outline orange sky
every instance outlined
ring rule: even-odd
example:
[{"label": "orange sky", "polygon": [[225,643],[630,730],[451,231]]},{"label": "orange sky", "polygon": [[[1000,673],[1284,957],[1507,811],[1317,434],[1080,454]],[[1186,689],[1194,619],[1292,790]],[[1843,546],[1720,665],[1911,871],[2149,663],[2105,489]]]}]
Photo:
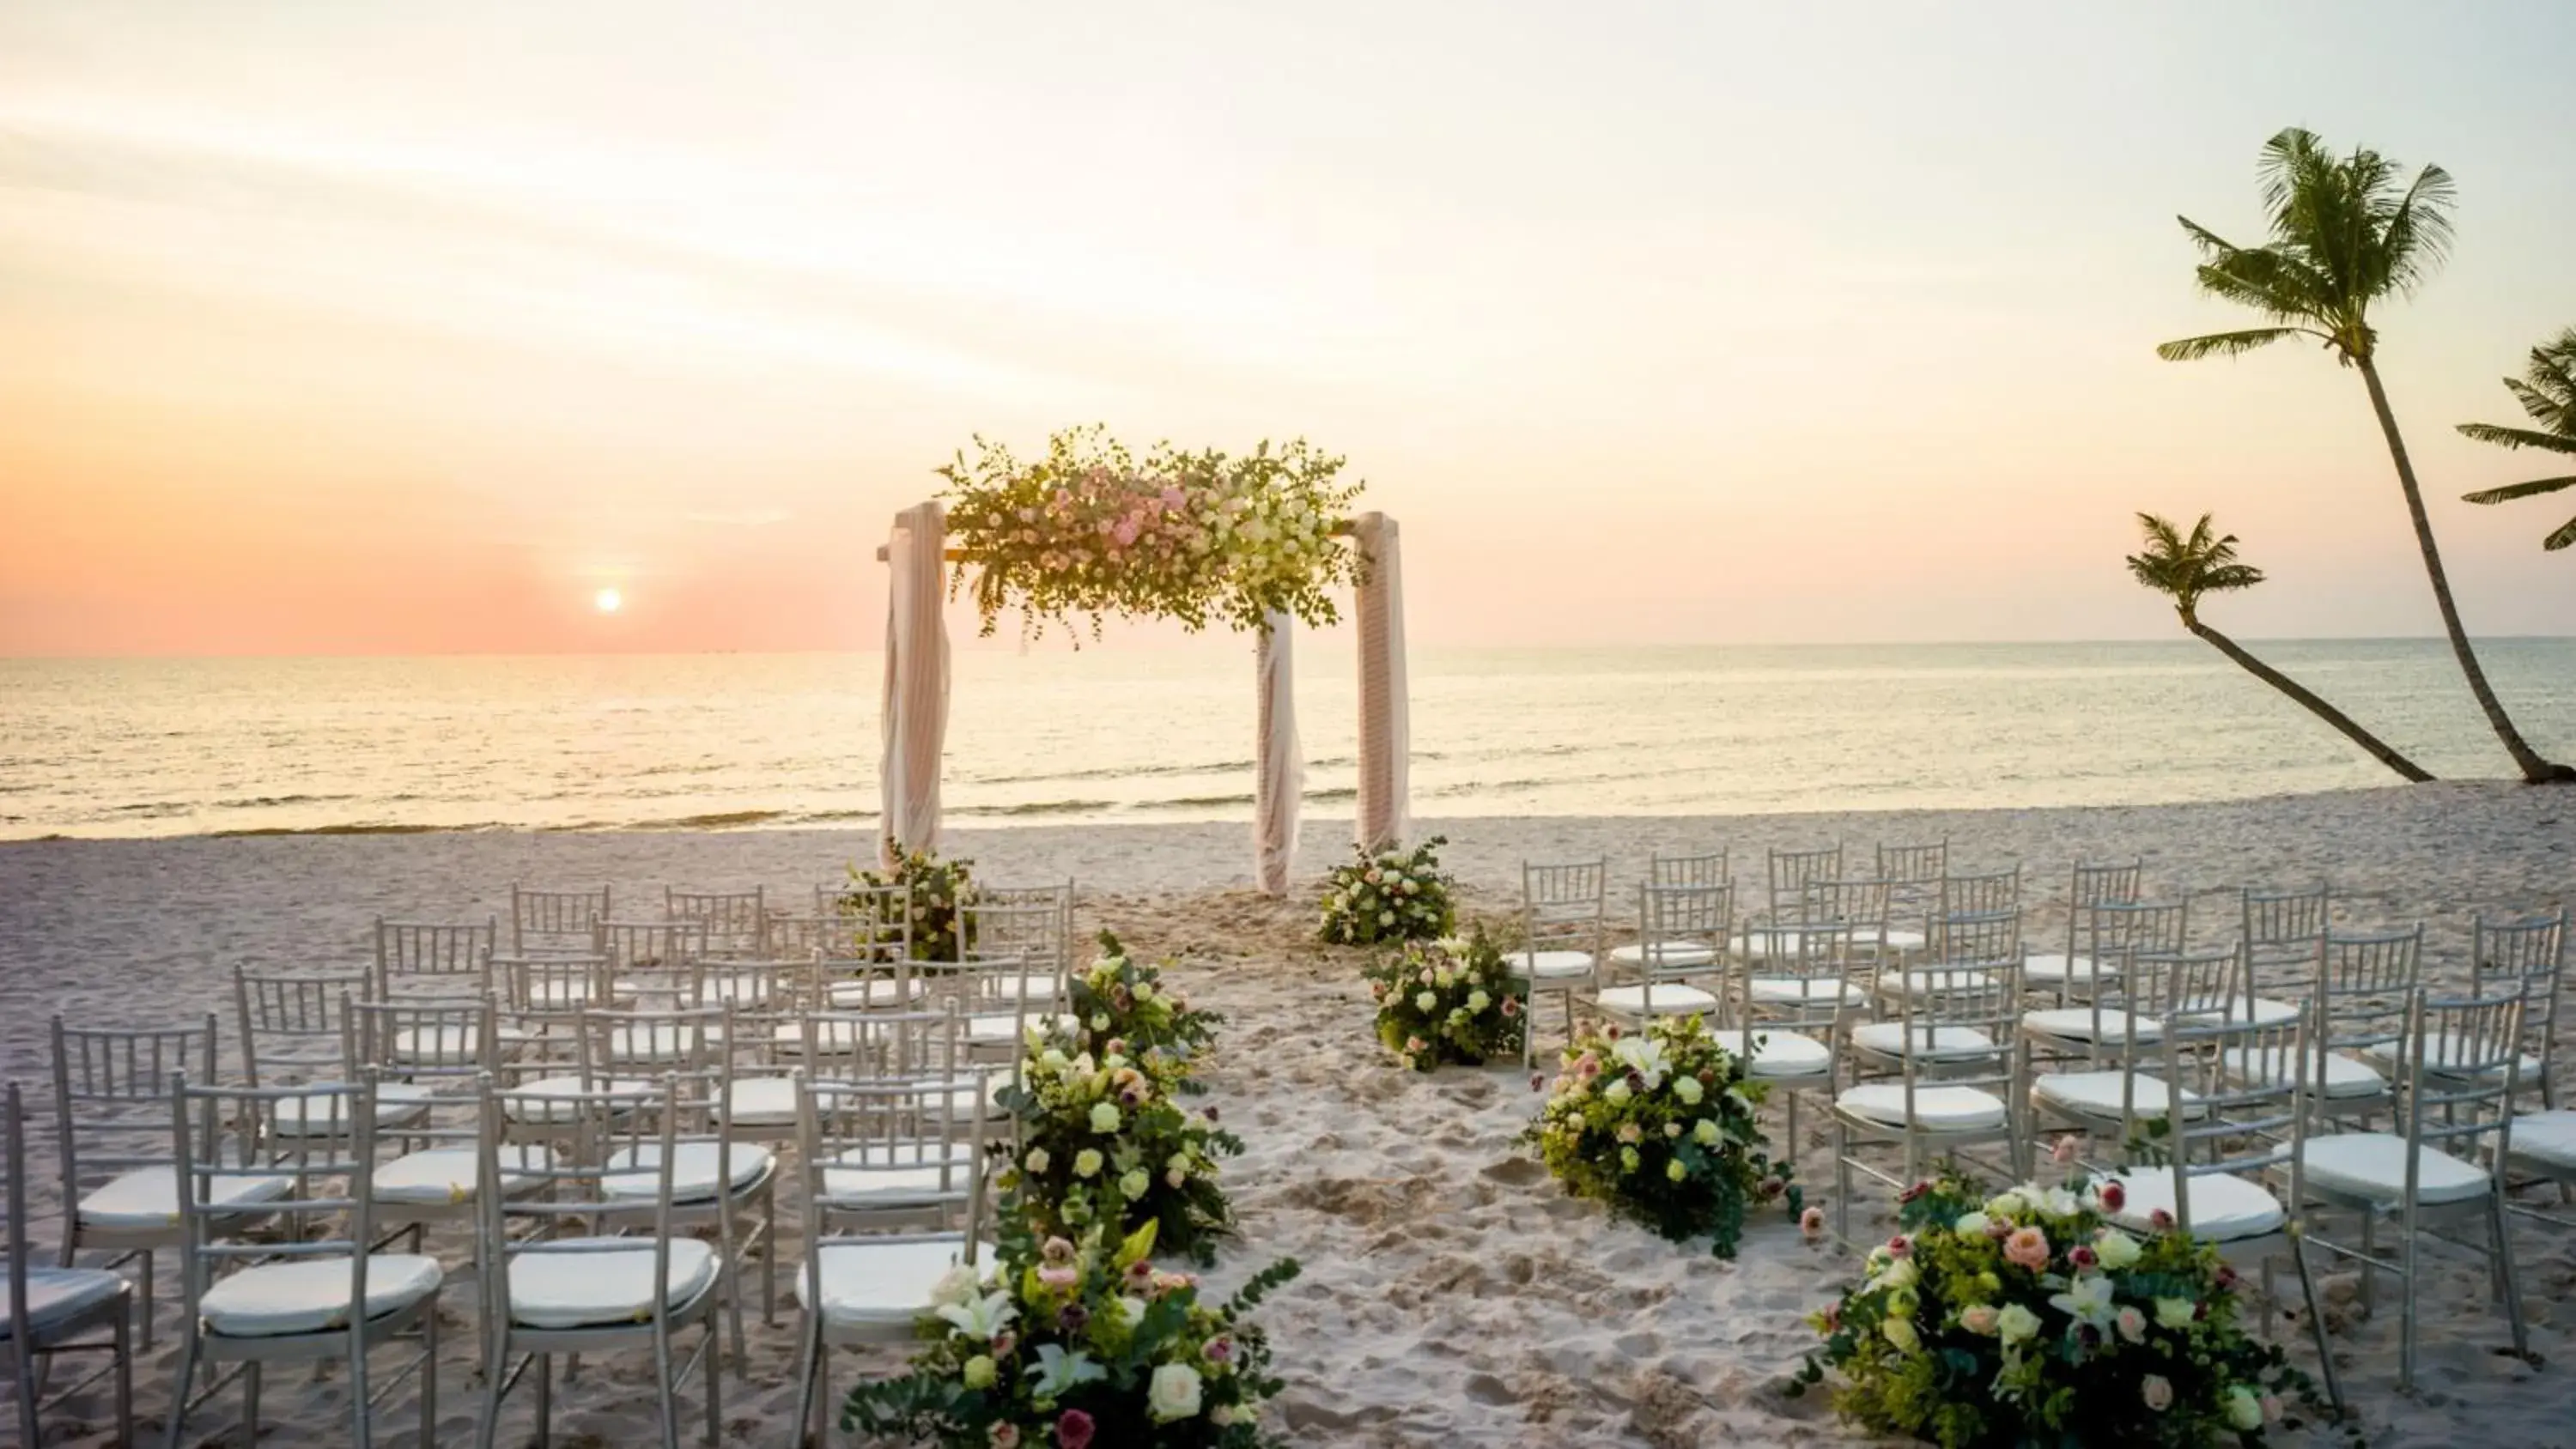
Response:
[{"label": "orange sky", "polygon": [[2388,369],[2474,629],[2576,633],[2576,564],[2538,552],[2550,509],[2468,509],[2458,492],[2530,475],[2530,462],[2457,439],[2450,422],[2512,415],[2495,377],[2576,314],[2576,155],[2560,142],[2576,15],[2563,5],[2174,7],[2079,16],[2049,4],[1831,14],[1684,3],[1483,8],[1322,3],[1264,17],[1176,4],[886,6],[614,4],[284,7],[69,1],[0,9],[0,654],[849,648],[879,637],[883,525],[976,430],[1034,449],[1050,428],[1097,419],[1133,440],[1233,447],[1298,432],[1343,453],[1405,527],[1415,636],[1472,643],[2123,637],[2171,630],[2120,569],[2132,509],[2217,510],[2275,582],[2211,613],[2244,634],[2426,634],[2436,624],[2356,381],[2300,351],[2187,368],[2155,361],[2153,343],[2235,320],[2192,294],[2176,210],[2253,240],[2255,148],[2288,122],[2450,167],[2463,190],[2459,256],[2424,296],[2387,316]]}]

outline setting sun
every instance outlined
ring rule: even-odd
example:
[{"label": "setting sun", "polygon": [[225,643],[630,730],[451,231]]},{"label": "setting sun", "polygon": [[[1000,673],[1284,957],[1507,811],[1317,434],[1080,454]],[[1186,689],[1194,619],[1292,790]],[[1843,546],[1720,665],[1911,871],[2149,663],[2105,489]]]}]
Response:
[{"label": "setting sun", "polygon": [[622,595],[620,590],[613,587],[600,589],[595,596],[594,602],[597,610],[604,614],[614,614],[622,607]]}]

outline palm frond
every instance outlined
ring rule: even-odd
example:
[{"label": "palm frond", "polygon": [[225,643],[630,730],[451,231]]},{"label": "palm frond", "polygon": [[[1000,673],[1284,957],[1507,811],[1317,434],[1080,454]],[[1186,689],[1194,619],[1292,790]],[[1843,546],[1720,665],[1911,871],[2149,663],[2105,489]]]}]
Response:
[{"label": "palm frond", "polygon": [[2457,431],[2468,437],[2510,449],[2532,447],[2548,451],[2576,454],[2576,434],[2565,434],[2483,423],[2464,423],[2457,426]]},{"label": "palm frond", "polygon": [[2550,551],[2562,550],[2576,542],[2576,518],[2551,533],[2544,541],[2544,549]]},{"label": "palm frond", "polygon": [[2264,581],[2265,575],[2259,567],[2241,564],[2229,564],[2205,570],[2199,577],[2199,588],[2205,592],[2216,592],[2238,590],[2254,587]]},{"label": "palm frond", "polygon": [[2558,492],[2576,486],[2576,475],[2534,480],[2463,494],[2463,500],[2475,504],[2490,505]]},{"label": "palm frond", "polygon": [[2212,356],[2235,356],[2287,338],[2302,335],[2323,336],[2311,329],[2294,327],[2272,327],[2182,339],[2157,345],[2156,352],[2161,359],[2179,361],[2196,360]]},{"label": "palm frond", "polygon": [[2402,294],[2412,293],[2447,259],[2454,233],[2451,212],[2456,204],[2456,188],[2449,174],[2440,166],[2427,163],[2390,212],[2382,232],[2381,250],[2384,256],[2381,280],[2387,289]]},{"label": "palm frond", "polygon": [[2543,377],[2537,380],[2541,385],[2512,378],[2503,379],[2503,384],[2527,414],[2544,427],[2556,432],[2576,435],[2576,394],[2563,401],[2551,391],[2555,380]]}]

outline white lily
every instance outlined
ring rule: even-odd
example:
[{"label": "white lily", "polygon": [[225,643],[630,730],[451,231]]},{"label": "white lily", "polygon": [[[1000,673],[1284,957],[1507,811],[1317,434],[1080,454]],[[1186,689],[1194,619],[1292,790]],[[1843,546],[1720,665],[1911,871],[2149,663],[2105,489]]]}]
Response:
[{"label": "white lily", "polygon": [[2067,1314],[2078,1323],[2091,1326],[2098,1330],[2106,1330],[2114,1314],[2112,1281],[2106,1276],[2096,1274],[2077,1278],[2066,1292],[2054,1295],[2049,1300],[2051,1306]]},{"label": "white lily", "polygon": [[1040,1361],[1028,1369],[1028,1374],[1038,1380],[1034,1392],[1039,1398],[1061,1398],[1071,1389],[1081,1384],[1106,1379],[1107,1372],[1085,1353],[1078,1351],[1068,1354],[1060,1344],[1040,1344],[1036,1351]]},{"label": "white lily", "polygon": [[979,1298],[969,1297],[962,1302],[942,1304],[934,1308],[935,1315],[953,1326],[965,1337],[978,1341],[988,1341],[1017,1316],[1009,1292],[996,1292]]}]

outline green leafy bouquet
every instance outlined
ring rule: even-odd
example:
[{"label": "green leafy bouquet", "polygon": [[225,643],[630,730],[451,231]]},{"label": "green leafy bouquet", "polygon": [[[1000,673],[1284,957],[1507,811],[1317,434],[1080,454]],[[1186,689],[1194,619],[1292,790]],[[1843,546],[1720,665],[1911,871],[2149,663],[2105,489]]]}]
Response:
[{"label": "green leafy bouquet", "polygon": [[1185,1065],[1205,1056],[1224,1017],[1190,1007],[1186,996],[1165,985],[1160,968],[1133,960],[1114,933],[1104,930],[1097,936],[1101,955],[1070,979],[1068,1022],[1072,1049],[1105,1057],[1116,1042],[1120,1053],[1139,1059],[1149,1070],[1168,1063],[1180,1067],[1177,1088],[1186,1094],[1198,1090]]},{"label": "green leafy bouquet", "polygon": [[941,857],[934,852],[908,851],[900,855],[891,871],[851,869],[852,878],[861,886],[880,889],[891,886],[908,887],[899,907],[893,899],[853,894],[842,898],[844,915],[865,909],[877,913],[881,928],[908,924],[898,919],[898,912],[907,911],[912,958],[924,961],[962,961],[964,947],[973,943],[960,940],[963,907],[973,901],[972,859]]},{"label": "green leafy bouquet", "polygon": [[1789,1183],[1790,1164],[1771,1160],[1755,1114],[1767,1092],[1695,1017],[1657,1019],[1641,1031],[1587,1029],[1570,1044],[1544,1107],[1525,1137],[1571,1194],[1599,1201],[1676,1243],[1706,1235],[1718,1257],[1734,1257],[1751,1204],[1783,1198],[1791,1215],[1800,1212],[1801,1192]]},{"label": "green leafy bouquet", "polygon": [[1355,844],[1355,860],[1335,869],[1328,878],[1322,908],[1321,939],[1328,944],[1364,946],[1393,941],[1433,940],[1450,935],[1456,922],[1451,880],[1440,870],[1436,849],[1448,842],[1437,835],[1406,851],[1375,854]]},{"label": "green leafy bouquet", "polygon": [[917,1328],[924,1345],[904,1377],[861,1384],[844,1401],[843,1430],[959,1449],[1260,1449],[1281,1443],[1259,1428],[1260,1405],[1279,1391],[1265,1334],[1248,1316],[1267,1294],[1299,1275],[1294,1260],[1274,1262],[1222,1305],[1203,1302],[1196,1277],[1154,1268],[1155,1225],[1148,1222],[1120,1240],[1098,1225],[1076,1236],[1038,1239],[1025,1228],[1005,1223],[991,1278],[961,1267],[938,1287],[935,1306]]},{"label": "green leafy bouquet", "polygon": [[1141,461],[1096,425],[1056,432],[1042,461],[1022,463],[1006,448],[976,437],[974,458],[962,452],[938,473],[945,479],[949,531],[964,559],[951,588],[961,588],[971,568],[983,634],[990,636],[1003,609],[1017,608],[1034,635],[1053,622],[1078,638],[1073,619],[1086,616],[1096,637],[1105,616],[1175,619],[1194,632],[1214,619],[1245,631],[1261,630],[1275,611],[1320,628],[1339,619],[1332,590],[1357,578],[1361,562],[1337,540],[1342,516],[1362,487],[1336,481],[1345,461],[1297,440],[1276,448],[1264,441],[1250,456],[1182,452],[1160,443]]},{"label": "green leafy bouquet", "polygon": [[1992,1197],[1963,1176],[1947,1175],[1907,1190],[1899,1206],[1900,1233],[1866,1258],[1868,1276],[1810,1320],[1825,1341],[1795,1376],[1793,1394],[1838,1374],[1832,1400],[1841,1416],[1880,1433],[1902,1434],[1953,1449],[2017,1446],[2193,1446],[2225,1442],[2260,1445],[2292,1399],[2312,1400],[2310,1384],[2277,1347],[2249,1338],[2240,1320],[2235,1275],[2212,1245],[2155,1220],[2160,1230],[2137,1237],[2109,1221],[2124,1205],[2125,1189],[2118,1181],[2014,1188]]},{"label": "green leafy bouquet", "polygon": [[1521,1052],[1527,1012],[1526,985],[1509,973],[1502,953],[1479,925],[1467,941],[1447,937],[1435,943],[1410,943],[1377,959],[1365,971],[1372,999],[1377,1003],[1376,1030],[1380,1040],[1408,1070],[1431,1071],[1443,1062],[1474,1066]]},{"label": "green leafy bouquet", "polygon": [[1034,1229],[1070,1235],[1097,1228],[1119,1233],[1153,1223],[1165,1248],[1204,1264],[1213,1260],[1215,1242],[1233,1231],[1232,1209],[1217,1180],[1218,1160],[1242,1153],[1242,1141],[1218,1126],[1214,1107],[1191,1114],[1175,1100],[1183,1078],[1177,1061],[1130,1058],[1123,1040],[1107,1039],[1101,1052],[1065,1050],[1032,1030],[1021,1085],[1003,1088],[998,1100],[1019,1122],[1019,1157],[995,1179]]}]

